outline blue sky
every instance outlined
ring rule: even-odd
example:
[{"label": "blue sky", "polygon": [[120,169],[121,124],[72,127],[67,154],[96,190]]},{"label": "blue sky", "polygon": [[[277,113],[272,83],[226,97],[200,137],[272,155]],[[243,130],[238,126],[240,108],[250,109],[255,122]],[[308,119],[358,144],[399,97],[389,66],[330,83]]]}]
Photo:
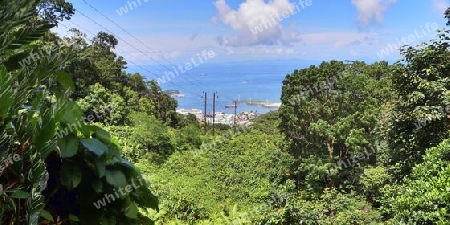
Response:
[{"label": "blue sky", "polygon": [[[364,60],[370,62],[381,60],[395,61],[400,57],[393,44],[398,45],[398,40],[412,35],[409,44],[415,45],[435,37],[435,28],[442,28],[446,25],[442,14],[450,3],[446,0],[318,0],[302,1],[276,0],[269,1],[259,0],[197,0],[193,1],[177,0],[139,0],[141,4],[136,0],[84,0],[144,43],[140,43],[117,27],[93,9],[82,0],[69,0],[76,9],[112,32],[117,36],[133,45],[132,47],[119,40],[118,54],[124,56],[126,60],[142,65],[166,62],[164,58],[175,64],[189,61],[202,51],[214,51],[215,57],[210,61],[219,62],[228,62],[248,60],[327,60],[335,59],[342,60]],[[54,30],[63,35],[67,35],[67,28],[76,27],[89,36],[104,29],[78,13],[70,21],[66,21],[59,27]],[[382,48],[387,53],[380,57]]]}]

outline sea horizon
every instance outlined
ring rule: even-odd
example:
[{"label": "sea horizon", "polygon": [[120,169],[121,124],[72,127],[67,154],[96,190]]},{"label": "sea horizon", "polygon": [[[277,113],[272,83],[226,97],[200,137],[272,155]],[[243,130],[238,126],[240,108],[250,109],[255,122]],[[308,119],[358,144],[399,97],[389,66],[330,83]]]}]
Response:
[{"label": "sea horizon", "polygon": [[[195,109],[204,110],[204,92],[207,92],[207,112],[211,114],[213,107],[213,93],[216,92],[216,112],[234,113],[234,108],[224,108],[228,105],[233,105],[234,100],[269,103],[280,103],[282,82],[285,78],[287,74],[293,73],[295,69],[301,69],[320,64],[320,61],[309,60],[297,61],[290,60],[280,61],[259,61],[258,60],[243,62],[213,62],[200,64],[183,73],[178,69],[173,67],[182,64],[165,65],[166,70],[155,71],[151,74],[146,73],[142,74],[147,80],[157,80],[165,74],[172,72],[174,75],[164,82],[158,82],[163,91],[172,90],[178,90],[184,97],[175,97],[178,103],[177,110],[184,109]],[[261,114],[266,113],[279,108],[276,107],[264,107],[261,105],[251,105],[241,102],[237,104],[237,113],[255,111]],[[147,71],[153,71],[154,65],[145,65],[143,66],[131,66],[126,70],[130,73],[141,72],[143,67]],[[178,74],[176,76],[175,69]]]}]

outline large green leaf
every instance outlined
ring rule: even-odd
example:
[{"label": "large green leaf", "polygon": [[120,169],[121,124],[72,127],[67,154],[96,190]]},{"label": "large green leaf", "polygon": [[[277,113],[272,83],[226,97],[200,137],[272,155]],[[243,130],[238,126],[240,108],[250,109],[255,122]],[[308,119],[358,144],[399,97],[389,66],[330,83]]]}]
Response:
[{"label": "large green leaf", "polygon": [[72,79],[68,73],[62,71],[58,71],[60,72],[57,72],[56,77],[59,83],[60,83],[64,90],[72,92],[75,90],[75,86],[72,80]]},{"label": "large green leaf", "polygon": [[99,158],[94,158],[93,160],[94,170],[96,173],[100,178],[104,176],[105,176],[106,170],[106,164],[104,160],[105,159]]},{"label": "large green leaf", "polygon": [[62,158],[69,158],[77,154],[79,144],[77,136],[71,134],[58,140],[58,144]]},{"label": "large green leaf", "polygon": [[69,215],[69,220],[71,221],[80,222],[79,218],[76,216],[72,214]]},{"label": "large green leaf", "polygon": [[68,125],[72,125],[80,123],[82,123],[84,122],[79,120],[82,118],[83,113],[81,109],[75,102],[70,101],[67,103],[66,112],[65,110],[64,120]]},{"label": "large green leaf", "polygon": [[77,187],[81,182],[82,178],[82,174],[80,166],[76,164],[71,162],[66,162],[61,168],[61,175],[60,173],[61,184],[63,185],[70,190]]},{"label": "large green leaf", "polygon": [[139,197],[137,202],[139,205],[140,206],[146,208],[153,208],[151,209],[159,210],[159,202],[157,197],[151,193],[151,191],[146,187],[140,187],[137,191],[137,193]]},{"label": "large green leaf", "polygon": [[[35,160],[33,164],[31,169],[29,171],[28,177],[27,177],[30,182],[35,183],[40,183],[46,175],[46,165],[44,161],[40,160]],[[34,156],[32,157],[36,157],[38,156]]]},{"label": "large green leaf", "polygon": [[30,193],[20,190],[14,190],[10,197],[12,198],[19,199],[26,199],[30,197],[31,196]]},{"label": "large green leaf", "polygon": [[106,173],[106,179],[108,183],[114,186],[119,187],[123,187],[127,185],[127,182],[126,177],[122,171],[118,170],[107,170]]},{"label": "large green leaf", "polygon": [[7,113],[10,107],[12,106],[14,93],[11,87],[10,86],[11,80],[9,76],[10,76],[6,70],[5,67],[1,66],[0,69],[0,103],[1,101],[0,108],[0,117]]},{"label": "large green leaf", "polygon": [[57,128],[57,122],[54,120],[52,112],[44,107],[40,107],[40,115],[37,119],[36,125],[33,132],[35,132],[32,138],[33,143],[34,142],[36,147],[38,151],[47,151],[50,149],[53,151],[57,143],[54,138],[56,134]]},{"label": "large green leaf", "polygon": [[138,215],[138,209],[135,203],[134,202],[130,202],[128,206],[125,209],[125,216],[129,218],[136,219]]},{"label": "large green leaf", "polygon": [[40,216],[45,219],[51,222],[52,222],[54,221],[52,216],[49,212],[44,209],[40,211]]},{"label": "large green leaf", "polygon": [[108,151],[108,149],[106,145],[105,145],[97,139],[93,138],[94,139],[84,139],[80,140],[81,144],[89,151],[99,156],[103,155],[104,153]]},{"label": "large green leaf", "polygon": [[101,193],[103,189],[103,185],[102,181],[98,180],[94,180],[91,182],[91,186],[96,192],[97,193]]},{"label": "large green leaf", "polygon": [[101,141],[105,144],[109,145],[111,143],[111,139],[110,134],[106,131],[100,128],[96,130],[94,134],[95,138],[99,139]]},{"label": "large green leaf", "polygon": [[115,164],[130,168],[134,168],[133,164],[132,164],[126,159],[114,157],[111,161],[113,165],[114,164]]}]

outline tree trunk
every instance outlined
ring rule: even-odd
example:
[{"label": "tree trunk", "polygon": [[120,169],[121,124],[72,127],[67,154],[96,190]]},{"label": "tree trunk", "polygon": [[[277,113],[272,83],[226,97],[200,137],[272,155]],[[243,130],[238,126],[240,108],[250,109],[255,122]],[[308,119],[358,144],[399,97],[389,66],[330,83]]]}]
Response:
[{"label": "tree trunk", "polygon": [[327,142],[327,146],[328,150],[329,160],[331,161],[333,157],[334,147],[334,139],[331,139],[331,142]]}]

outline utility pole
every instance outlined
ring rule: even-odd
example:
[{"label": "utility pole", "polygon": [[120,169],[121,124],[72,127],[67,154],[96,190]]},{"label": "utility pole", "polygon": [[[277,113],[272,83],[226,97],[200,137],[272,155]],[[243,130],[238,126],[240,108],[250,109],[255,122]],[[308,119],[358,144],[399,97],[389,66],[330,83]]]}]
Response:
[{"label": "utility pole", "polygon": [[213,95],[213,116],[212,114],[213,118],[212,128],[213,130],[213,135],[215,135],[215,110],[216,96],[216,92],[214,92]]},{"label": "utility pole", "polygon": [[237,103],[238,102],[234,101],[234,130],[236,133],[237,118]]},{"label": "utility pole", "polygon": [[207,128],[207,92],[204,92],[204,128],[206,134]]}]

